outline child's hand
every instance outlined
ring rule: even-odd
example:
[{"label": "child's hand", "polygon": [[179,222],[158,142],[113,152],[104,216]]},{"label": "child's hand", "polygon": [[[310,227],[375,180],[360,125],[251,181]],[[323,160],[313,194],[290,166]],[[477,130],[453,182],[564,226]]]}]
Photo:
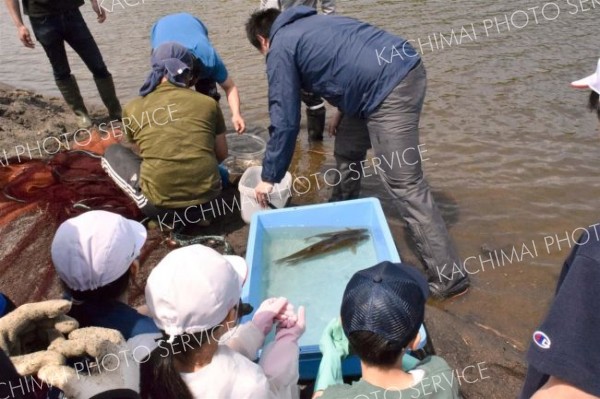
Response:
[{"label": "child's hand", "polygon": [[303,306],[299,306],[297,314],[289,315],[286,321],[279,323],[276,335],[275,337],[276,341],[281,341],[285,340],[295,342],[301,337],[305,330],[306,325],[305,316],[305,309]]},{"label": "child's hand", "polygon": [[294,306],[289,302],[276,317],[276,319],[278,322],[278,328],[289,328],[293,327],[297,320],[297,316],[294,311]]},{"label": "child's hand", "polygon": [[277,317],[282,313],[288,304],[287,298],[279,297],[281,298],[271,298],[264,301],[257,310],[253,317],[252,322],[265,336],[270,332]]}]

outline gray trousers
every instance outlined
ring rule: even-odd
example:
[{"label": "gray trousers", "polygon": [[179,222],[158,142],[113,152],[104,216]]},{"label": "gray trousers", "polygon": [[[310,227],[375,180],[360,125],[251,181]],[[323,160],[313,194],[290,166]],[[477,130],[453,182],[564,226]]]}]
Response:
[{"label": "gray trousers", "polygon": [[386,189],[391,195],[398,210],[406,223],[417,247],[418,256],[426,267],[430,280],[437,280],[445,283],[462,277],[460,273],[452,274],[454,263],[466,275],[457,253],[423,173],[419,148],[419,122],[426,91],[426,72],[422,62],[412,70],[382,103],[378,109],[366,120],[344,117],[338,129],[335,145],[335,156],[338,168],[342,174],[342,183],[334,189],[332,200],[343,200],[357,198],[360,191],[360,180],[362,176],[360,162],[364,160],[369,146],[373,147],[374,161],[368,173],[374,173],[374,164],[379,163],[376,171]]}]

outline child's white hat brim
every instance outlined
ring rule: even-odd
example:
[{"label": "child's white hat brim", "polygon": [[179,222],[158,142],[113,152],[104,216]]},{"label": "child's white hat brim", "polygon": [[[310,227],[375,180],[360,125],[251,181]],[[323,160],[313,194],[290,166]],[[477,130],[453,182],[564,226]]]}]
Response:
[{"label": "child's white hat brim", "polygon": [[588,88],[594,91],[600,95],[600,59],[598,62],[596,73],[595,73],[584,78],[571,83],[571,86],[577,88],[584,88],[582,89]]}]

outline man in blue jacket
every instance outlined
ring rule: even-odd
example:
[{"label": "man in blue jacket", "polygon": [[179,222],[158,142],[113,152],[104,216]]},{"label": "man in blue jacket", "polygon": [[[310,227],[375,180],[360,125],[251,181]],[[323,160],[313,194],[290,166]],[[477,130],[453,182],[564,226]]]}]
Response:
[{"label": "man in blue jacket", "polygon": [[[469,281],[422,171],[420,154],[418,126],[426,88],[426,74],[419,55],[406,40],[365,23],[347,17],[318,15],[315,9],[299,5],[282,12],[275,9],[260,10],[252,14],[246,25],[248,39],[266,58],[269,89],[270,137],[263,163],[262,181],[256,188],[256,198],[265,207],[274,185],[282,180],[291,162],[299,130],[301,90],[321,96],[346,115],[365,119],[367,128],[364,134],[369,136],[376,157],[380,160],[385,159],[375,170],[394,199],[415,240],[420,257],[428,272],[430,289],[435,297],[446,298],[467,292]],[[401,152],[403,162],[393,163]]]}]

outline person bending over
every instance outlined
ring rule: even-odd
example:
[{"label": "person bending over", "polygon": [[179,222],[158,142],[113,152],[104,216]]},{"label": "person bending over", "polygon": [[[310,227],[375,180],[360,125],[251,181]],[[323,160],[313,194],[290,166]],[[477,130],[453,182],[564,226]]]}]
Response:
[{"label": "person bending over", "polygon": [[417,247],[418,255],[426,268],[432,294],[438,298],[447,298],[465,293],[469,287],[469,278],[454,246],[422,170],[419,149],[419,122],[426,89],[426,72],[420,57],[408,41],[363,22],[346,17],[317,15],[317,10],[299,5],[283,12],[273,9],[258,11],[251,16],[246,25],[248,39],[266,58],[269,89],[270,137],[263,162],[262,181],[255,189],[257,200],[265,207],[274,185],[282,180],[291,162],[299,129],[300,115],[300,89],[321,96],[348,116],[364,120],[363,138],[348,145],[357,146],[371,142],[375,157],[391,159],[401,151],[406,164],[400,166],[382,161],[378,167],[378,174],[407,225]]},{"label": "person bending over", "polygon": [[202,209],[202,205],[218,197],[222,187],[218,165],[229,155],[225,136],[226,128],[221,109],[214,99],[190,89],[192,80],[193,55],[183,46],[174,42],[168,42],[155,49],[151,56],[152,72],[140,91],[140,97],[131,101],[125,106],[123,116],[124,142],[108,147],[102,160],[102,167],[121,189],[134,200],[137,205],[147,217],[154,218],[169,214],[173,215],[173,226],[179,220],[196,221],[207,220],[208,211]]},{"label": "person bending over", "polygon": [[[319,141],[323,139],[323,133],[325,129],[326,111],[325,102],[320,96],[307,92],[301,91],[302,99],[306,106],[306,111],[308,134],[310,140]],[[261,0],[260,9],[265,9],[272,8],[284,11],[292,7],[300,5],[306,6],[317,9],[318,0]],[[329,15],[336,13],[335,4],[335,0],[321,0],[321,5],[323,14]]]},{"label": "person bending over", "polygon": [[195,87],[197,91],[210,96],[219,102],[220,96],[216,87],[217,82],[226,93],[228,103],[232,113],[232,122],[235,130],[239,133],[245,132],[245,121],[241,115],[239,91],[236,85],[230,76],[224,63],[208,38],[208,30],[201,20],[188,13],[178,13],[164,16],[153,25],[150,35],[152,48],[155,49],[165,42],[177,42],[190,50],[195,57],[196,64],[194,69],[197,73],[197,80]]}]

